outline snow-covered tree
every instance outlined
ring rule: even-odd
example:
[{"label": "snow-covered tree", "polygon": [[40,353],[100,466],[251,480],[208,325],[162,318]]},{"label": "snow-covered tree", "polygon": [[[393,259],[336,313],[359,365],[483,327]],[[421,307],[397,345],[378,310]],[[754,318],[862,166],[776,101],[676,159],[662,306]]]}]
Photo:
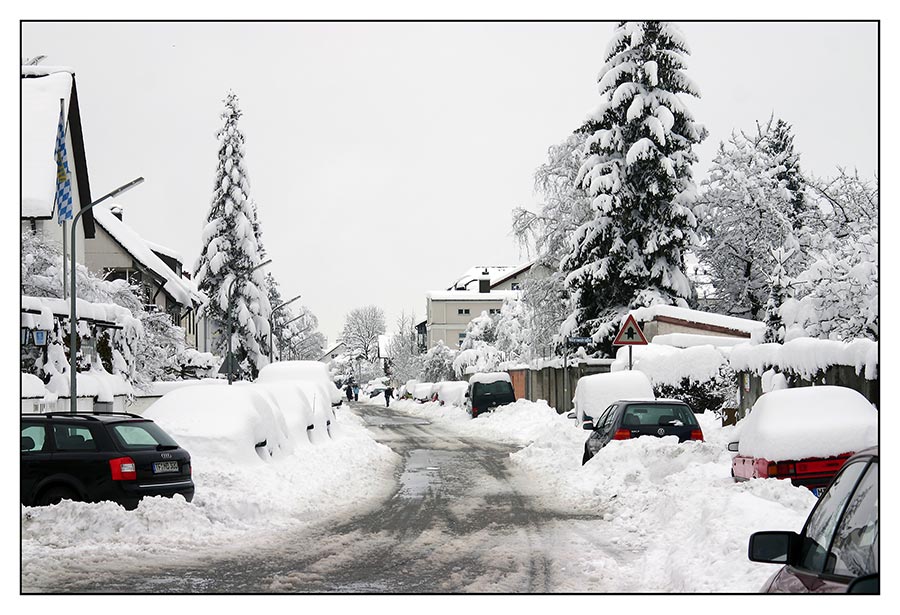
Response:
[{"label": "snow-covered tree", "polygon": [[271,308],[267,295],[264,274],[260,269],[254,270],[263,260],[259,243],[260,232],[253,202],[249,196],[249,185],[244,162],[244,137],[237,124],[242,114],[237,96],[230,91],[223,102],[225,107],[221,115],[224,125],[218,132],[218,162],[211,205],[202,235],[202,250],[194,268],[196,285],[211,299],[204,309],[214,332],[214,349],[224,357],[227,344],[226,334],[229,318],[232,326],[232,350],[236,366],[235,373],[238,378],[255,378],[259,371],[268,361],[268,318]]},{"label": "snow-covered tree", "polygon": [[390,338],[389,349],[392,360],[393,378],[399,382],[418,378],[422,370],[423,357],[419,350],[417,335],[415,313],[408,315],[402,311],[396,322],[397,332]]},{"label": "snow-covered tree", "polygon": [[433,382],[457,380],[453,365],[457,354],[457,351],[447,347],[441,340],[437,345],[428,350],[423,357],[422,373],[419,380],[425,382]]},{"label": "snow-covered tree", "polygon": [[495,345],[503,361],[520,361],[532,357],[531,344],[533,336],[530,326],[534,320],[528,305],[522,299],[514,298],[506,298],[502,304],[496,327],[496,340]]},{"label": "snow-covered tree", "polygon": [[768,277],[774,269],[773,250],[784,248],[798,252],[786,270],[786,275],[795,275],[804,262],[805,254],[802,243],[808,243],[805,228],[811,222],[804,193],[802,177],[798,177],[798,163],[783,122],[770,119],[766,125],[757,124],[756,134],[733,134],[727,143],[721,143],[708,177],[703,183],[706,188],[695,209],[699,220],[703,242],[697,253],[714,286],[718,310],[722,313],[752,319],[763,319],[769,292]]},{"label": "snow-covered tree", "polygon": [[570,236],[571,253],[562,262],[575,307],[563,325],[562,334],[590,335],[607,354],[621,318],[629,309],[661,303],[687,307],[694,297],[693,286],[684,271],[684,251],[696,241],[696,220],[691,208],[696,195],[691,166],[698,160],[692,148],[706,137],[706,129],[695,122],[681,95],[699,96],[699,91],[683,72],[689,49],[678,27],[664,21],[622,22],[615,31],[598,78],[602,101],[588,125],[590,134],[585,143],[586,158],[576,178],[591,199],[591,217]]},{"label": "snow-covered tree", "polygon": [[484,311],[468,323],[463,341],[460,345],[459,352],[453,362],[453,368],[457,376],[462,377],[469,371],[479,372],[494,371],[502,359],[500,353],[496,347],[497,337],[497,326],[499,319],[499,315],[490,315]]},{"label": "snow-covered tree", "polygon": [[877,180],[869,181],[842,170],[835,179],[809,179],[810,192],[818,207],[819,216],[824,228],[811,230],[805,268],[795,276],[794,289],[796,297],[785,301],[780,313],[791,335],[801,335],[846,341],[861,337],[879,340],[879,280],[878,217],[879,195]]},{"label": "snow-covered tree", "polygon": [[377,362],[379,349],[378,342],[378,336],[384,334],[386,329],[384,313],[382,309],[374,305],[369,305],[359,308],[355,308],[346,316],[341,336],[341,340],[345,345],[348,351],[359,351],[368,362]]},{"label": "snow-covered tree", "polygon": [[768,276],[769,296],[765,306],[765,315],[764,320],[766,327],[764,342],[785,342],[785,328],[780,313],[781,307],[788,297],[792,280],[787,273],[787,263],[793,255],[794,250],[781,247],[773,250],[772,255],[774,263],[774,268]]}]

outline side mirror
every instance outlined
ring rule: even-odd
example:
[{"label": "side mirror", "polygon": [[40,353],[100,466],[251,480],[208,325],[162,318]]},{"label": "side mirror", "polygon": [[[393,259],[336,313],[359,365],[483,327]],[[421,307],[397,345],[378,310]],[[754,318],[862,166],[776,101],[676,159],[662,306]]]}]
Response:
[{"label": "side mirror", "polygon": [[848,586],[846,592],[852,594],[880,594],[880,588],[879,573],[855,577]]},{"label": "side mirror", "polygon": [[748,552],[748,558],[753,562],[788,564],[792,562],[792,556],[797,551],[796,547],[799,543],[800,538],[797,533],[789,531],[765,531],[752,534],[749,541]]},{"label": "side mirror", "polygon": [[584,430],[588,430],[593,431],[594,427],[593,420],[587,417],[585,417],[585,419],[582,423],[582,429]]},{"label": "side mirror", "polygon": [[739,444],[739,442],[729,442],[727,446],[727,450],[731,452],[738,452]]},{"label": "side mirror", "polygon": [[566,415],[567,419],[576,419],[576,413],[573,411],[571,411]]}]

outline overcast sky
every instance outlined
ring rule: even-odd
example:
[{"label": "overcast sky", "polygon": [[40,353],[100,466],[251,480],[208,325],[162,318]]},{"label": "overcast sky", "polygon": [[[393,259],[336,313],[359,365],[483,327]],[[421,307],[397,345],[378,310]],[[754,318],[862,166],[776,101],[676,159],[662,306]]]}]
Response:
[{"label": "overcast sky", "polygon": [[[425,291],[444,288],[473,265],[514,265],[526,260],[510,234],[511,209],[536,204],[532,176],[549,146],[565,138],[599,102],[596,79],[614,24],[606,22],[554,23],[25,23],[22,27],[22,56],[48,55],[44,63],[75,68],[92,192],[96,197],[139,175],[146,183],[121,197],[126,222],[145,238],[177,250],[192,270],[212,192],[222,98],[232,88],[240,98],[251,194],[259,206],[264,244],[273,261],[271,268],[287,297],[301,293],[331,343],[337,338],[348,310],[372,303],[385,309],[389,330],[402,309],[425,318]],[[686,99],[689,107],[711,135],[699,149],[698,179],[705,175],[718,143],[735,130],[748,130],[773,112],[793,125],[802,168],[826,176],[842,165],[872,176],[877,169],[877,25],[873,23],[679,23],[692,50],[687,73],[701,89],[702,99]]]}]

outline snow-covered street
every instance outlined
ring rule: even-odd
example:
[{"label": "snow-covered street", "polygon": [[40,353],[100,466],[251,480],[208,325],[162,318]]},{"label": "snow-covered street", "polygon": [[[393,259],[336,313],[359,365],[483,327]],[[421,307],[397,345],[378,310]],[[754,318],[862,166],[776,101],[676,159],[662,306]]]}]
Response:
[{"label": "snow-covered street", "polygon": [[[472,421],[459,407],[399,400],[386,410],[381,397],[339,409],[340,426],[333,444],[305,448],[278,462],[244,473],[235,468],[196,471],[196,500],[150,498],[130,513],[111,503],[90,504],[67,502],[47,508],[23,508],[23,590],[27,592],[376,592],[380,593],[531,592],[755,592],[773,571],[771,566],[750,563],[746,557],[747,536],[758,529],[799,529],[815,500],[808,491],[774,479],[735,484],[729,477],[728,430],[700,415],[707,442],[677,444],[668,439],[646,438],[609,446],[582,468],[579,457],[586,433],[544,404],[521,400]],[[315,480],[310,469],[329,467],[328,480]]]}]

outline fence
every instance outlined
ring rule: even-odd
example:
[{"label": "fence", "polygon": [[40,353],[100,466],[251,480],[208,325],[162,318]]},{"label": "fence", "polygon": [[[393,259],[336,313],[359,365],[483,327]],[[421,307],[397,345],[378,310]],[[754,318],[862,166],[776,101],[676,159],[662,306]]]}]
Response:
[{"label": "fence", "polygon": [[515,393],[517,398],[524,398],[533,401],[544,400],[559,413],[566,413],[573,409],[572,400],[577,381],[583,376],[609,372],[612,360],[596,363],[572,365],[568,367],[568,383],[566,383],[566,368],[546,367],[539,369],[525,369],[509,370]]}]

